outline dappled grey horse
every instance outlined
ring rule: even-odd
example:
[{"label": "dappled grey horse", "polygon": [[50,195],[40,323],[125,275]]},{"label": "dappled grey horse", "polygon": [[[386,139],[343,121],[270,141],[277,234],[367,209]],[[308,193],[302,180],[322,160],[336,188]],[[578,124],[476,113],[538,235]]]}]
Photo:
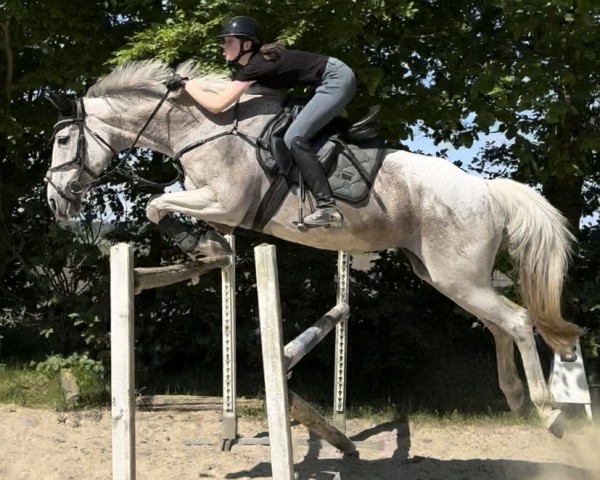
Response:
[{"label": "dappled grey horse", "polygon": [[[553,434],[562,435],[562,422],[541,368],[533,333],[534,326],[554,352],[570,353],[579,336],[579,327],[562,319],[560,302],[563,280],[569,259],[572,237],[561,214],[531,187],[506,179],[488,180],[468,174],[446,160],[396,150],[386,155],[367,199],[358,205],[341,202],[343,227],[302,231],[294,224],[298,207],[297,190],[293,190],[262,231],[291,242],[329,250],[374,251],[391,248],[402,248],[417,275],[482,321],[495,337],[499,383],[511,410],[521,413],[526,406],[525,390],[514,362],[514,342],[521,354],[531,399]],[[67,219],[79,213],[82,198],[98,177],[102,177],[115,155],[134,144],[179,158],[185,174],[184,190],[155,196],[147,206],[147,217],[156,224],[173,211],[205,221],[223,233],[238,227],[251,228],[260,202],[272,181],[257,162],[252,141],[279,109],[282,101],[274,91],[257,89],[242,98],[238,106],[216,115],[202,109],[184,92],[170,95],[157,110],[158,101],[165,96],[164,82],[174,73],[168,66],[156,61],[130,63],[119,67],[91,87],[85,96],[75,101],[54,97],[62,113],[55,128],[51,168],[48,173],[48,202],[57,219]],[[523,308],[493,290],[491,276],[494,260],[504,238],[516,266]],[[202,76],[206,90],[217,91],[227,80]],[[183,76],[197,77],[192,63],[183,64],[176,71]]]}]

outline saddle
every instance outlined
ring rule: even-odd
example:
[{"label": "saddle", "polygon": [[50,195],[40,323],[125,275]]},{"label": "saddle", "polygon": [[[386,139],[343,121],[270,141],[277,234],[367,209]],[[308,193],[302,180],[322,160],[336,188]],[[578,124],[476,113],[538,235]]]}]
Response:
[{"label": "saddle", "polygon": [[[349,203],[358,203],[366,198],[387,150],[382,139],[378,137],[377,120],[380,109],[379,105],[372,106],[366,115],[354,124],[342,118],[336,118],[320,132],[314,142],[318,151],[317,155],[327,177],[334,197]],[[301,183],[301,176],[294,163],[291,153],[284,143],[283,138],[287,129],[304,106],[301,104],[287,105],[282,107],[276,116],[266,125],[257,142],[257,160],[267,175],[274,179],[259,206],[252,228],[260,231],[277,211],[292,186]]]}]

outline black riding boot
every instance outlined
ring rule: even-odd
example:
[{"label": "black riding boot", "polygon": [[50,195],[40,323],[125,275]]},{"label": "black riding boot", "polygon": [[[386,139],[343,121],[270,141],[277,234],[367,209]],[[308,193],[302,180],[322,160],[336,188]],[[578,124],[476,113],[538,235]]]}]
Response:
[{"label": "black riding boot", "polygon": [[296,137],[292,140],[291,147],[291,152],[295,162],[301,174],[309,189],[315,198],[318,210],[303,219],[304,223],[308,226],[339,226],[341,223],[341,216],[338,210],[325,174],[316,154],[302,137]]}]

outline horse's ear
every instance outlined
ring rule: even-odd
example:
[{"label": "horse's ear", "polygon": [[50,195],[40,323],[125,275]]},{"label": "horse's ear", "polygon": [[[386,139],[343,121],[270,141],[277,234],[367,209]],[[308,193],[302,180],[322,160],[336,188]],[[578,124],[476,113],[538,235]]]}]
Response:
[{"label": "horse's ear", "polygon": [[57,108],[61,115],[66,116],[75,116],[77,112],[77,108],[74,100],[58,93],[48,89],[45,93],[45,98],[53,104]]}]

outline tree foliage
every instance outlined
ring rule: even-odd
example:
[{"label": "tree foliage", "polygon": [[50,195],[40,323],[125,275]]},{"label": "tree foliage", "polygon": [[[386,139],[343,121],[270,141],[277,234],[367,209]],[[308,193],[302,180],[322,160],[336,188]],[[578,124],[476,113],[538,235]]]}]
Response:
[{"label": "tree foliage", "polygon": [[[592,0],[387,1],[381,0],[211,0],[71,0],[3,0],[0,4],[0,339],[17,339],[24,356],[48,352],[67,354],[84,348],[105,359],[107,354],[107,262],[95,236],[82,236],[82,227],[64,231],[53,224],[45,200],[44,177],[55,112],[41,97],[47,86],[79,95],[116,64],[131,59],[159,58],[173,65],[194,57],[207,72],[226,71],[216,37],[223,23],[234,15],[253,15],[265,26],[265,40],[339,57],[353,67],[359,80],[359,90],[348,110],[356,118],[374,103],[382,104],[381,131],[390,145],[404,148],[416,129],[439,145],[441,155],[451,147],[468,147],[490,132],[502,132],[507,140],[501,144],[488,143],[475,159],[465,158],[462,165],[486,176],[504,174],[537,186],[568,217],[582,244],[572,272],[567,309],[590,333],[589,347],[597,345],[600,326],[597,304],[597,227],[591,224],[578,231],[581,219],[599,210],[598,103],[600,62],[600,6]],[[399,253],[386,252],[369,273],[354,272],[353,283],[357,338],[352,340],[355,375],[411,380],[423,369],[435,370],[434,356],[448,358],[480,338],[480,330],[470,328],[461,311],[414,278]],[[139,339],[137,351],[148,376],[183,365],[213,366],[220,354],[218,278],[209,276],[194,290],[176,286],[144,294],[138,306]],[[135,184],[105,184],[92,193],[87,219],[111,215],[110,242],[127,241],[135,245],[138,265],[181,261],[184,257],[145,225],[144,206],[152,191]],[[288,335],[315,319],[316,308],[331,303],[333,272],[320,269],[324,261],[334,263],[331,255],[279,242],[281,267],[287,274],[282,290]],[[261,236],[240,236],[238,283],[240,357],[260,378],[256,312],[251,247]],[[159,155],[141,151],[138,169],[155,180],[169,176],[170,162]],[[331,363],[329,353],[318,352],[306,369],[308,377]],[[393,394],[391,383],[383,381],[376,387],[382,395]],[[32,341],[32,332],[47,334]]]}]

